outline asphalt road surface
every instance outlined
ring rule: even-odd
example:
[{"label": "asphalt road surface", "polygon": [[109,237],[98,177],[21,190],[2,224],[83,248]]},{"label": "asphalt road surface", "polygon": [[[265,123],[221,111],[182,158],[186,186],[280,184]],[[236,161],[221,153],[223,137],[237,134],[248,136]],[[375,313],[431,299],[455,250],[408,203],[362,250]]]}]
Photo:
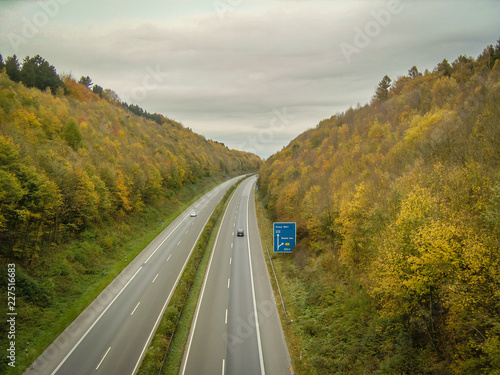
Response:
[{"label": "asphalt road surface", "polygon": [[[256,177],[251,177],[243,182],[235,192],[224,215],[211,256],[193,321],[180,372],[181,375],[242,375],[267,374],[271,375],[292,374],[293,372],[265,262],[258,230],[254,202],[254,194]],[[237,236],[237,229],[244,229],[244,237]]]},{"label": "asphalt road surface", "polygon": [[[49,347],[32,365],[24,374],[79,375],[99,374],[108,375],[124,375],[136,373],[148,346],[198,238],[215,207],[227,190],[238,179],[232,179],[213,189],[198,200],[179,216],[130,263],[120,274],[79,316]],[[193,211],[198,215],[195,217],[190,216]]]}]

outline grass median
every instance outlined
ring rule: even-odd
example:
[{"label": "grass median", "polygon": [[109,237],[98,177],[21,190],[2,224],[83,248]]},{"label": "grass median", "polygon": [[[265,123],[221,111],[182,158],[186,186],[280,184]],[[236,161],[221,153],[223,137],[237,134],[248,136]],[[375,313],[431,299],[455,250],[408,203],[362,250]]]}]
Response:
[{"label": "grass median", "polygon": [[172,297],[150,345],[138,373],[140,375],[165,374],[178,374],[181,364],[193,317],[211,252],[222,217],[231,196],[243,178],[227,191],[213,212],[202,233]]}]

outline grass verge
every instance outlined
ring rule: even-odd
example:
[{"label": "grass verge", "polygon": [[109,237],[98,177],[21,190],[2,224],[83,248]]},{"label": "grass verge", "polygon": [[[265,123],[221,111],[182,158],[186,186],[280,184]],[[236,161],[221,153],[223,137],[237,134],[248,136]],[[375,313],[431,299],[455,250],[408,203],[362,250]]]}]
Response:
[{"label": "grass verge", "polygon": [[[99,294],[151,241],[182,212],[202,195],[225,179],[212,177],[195,185],[187,186],[155,207],[145,207],[143,211],[125,220],[115,222],[104,228],[97,228],[84,232],[76,239],[60,246],[57,252],[38,262],[29,273],[20,266],[16,267],[20,299],[16,299],[17,307],[16,348],[19,354],[16,358],[16,367],[7,366],[3,360],[0,366],[0,373],[11,375],[20,375]],[[5,347],[6,333],[0,341],[1,347]]]},{"label": "grass verge", "polygon": [[[265,208],[260,198],[260,194],[256,194],[256,202],[255,202],[258,225],[267,266],[270,278],[284,333],[295,374],[310,374],[310,366],[306,357],[303,356],[303,349],[304,345],[301,340],[300,327],[296,324],[297,320],[297,311],[294,307],[293,301],[295,296],[299,295],[300,283],[296,280],[292,280],[286,277],[283,268],[287,268],[292,260],[290,254],[276,254],[272,251],[273,245],[273,240],[272,223]],[[266,244],[269,249],[275,272],[278,280],[286,310],[286,317],[276,283],[271,265],[268,253],[266,249]]]},{"label": "grass verge", "polygon": [[228,190],[215,209],[196,245],[195,249],[187,265],[172,297],[150,345],[138,373],[140,375],[167,374],[178,374],[182,360],[193,317],[211,252],[222,216],[231,195],[242,179]]}]

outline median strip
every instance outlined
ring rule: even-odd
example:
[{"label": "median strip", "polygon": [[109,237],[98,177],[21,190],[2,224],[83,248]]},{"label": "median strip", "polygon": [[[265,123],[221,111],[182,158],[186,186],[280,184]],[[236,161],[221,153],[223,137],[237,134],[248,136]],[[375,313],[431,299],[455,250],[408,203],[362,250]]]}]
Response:
[{"label": "median strip", "polygon": [[215,209],[210,219],[206,225],[198,241],[191,257],[171,298],[165,313],[149,347],[139,370],[138,374],[177,374],[181,365],[184,348],[189,334],[189,330],[196,306],[197,299],[200,292],[204,274],[207,266],[210,251],[217,229],[220,224],[220,219],[230,196],[242,180],[242,179],[228,190]]}]

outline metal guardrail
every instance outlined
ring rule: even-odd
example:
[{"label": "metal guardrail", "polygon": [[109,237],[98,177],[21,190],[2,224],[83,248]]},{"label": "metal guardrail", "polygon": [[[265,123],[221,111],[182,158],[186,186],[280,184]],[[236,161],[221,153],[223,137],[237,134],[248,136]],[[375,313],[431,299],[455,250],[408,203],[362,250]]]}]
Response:
[{"label": "metal guardrail", "polygon": [[282,295],[281,290],[277,277],[272,260],[267,244],[264,245],[266,245],[266,249],[270,260],[270,262],[275,279],[278,290],[280,297],[282,305],[284,312],[285,320],[286,320],[288,324],[288,320],[287,313],[286,309]]}]

